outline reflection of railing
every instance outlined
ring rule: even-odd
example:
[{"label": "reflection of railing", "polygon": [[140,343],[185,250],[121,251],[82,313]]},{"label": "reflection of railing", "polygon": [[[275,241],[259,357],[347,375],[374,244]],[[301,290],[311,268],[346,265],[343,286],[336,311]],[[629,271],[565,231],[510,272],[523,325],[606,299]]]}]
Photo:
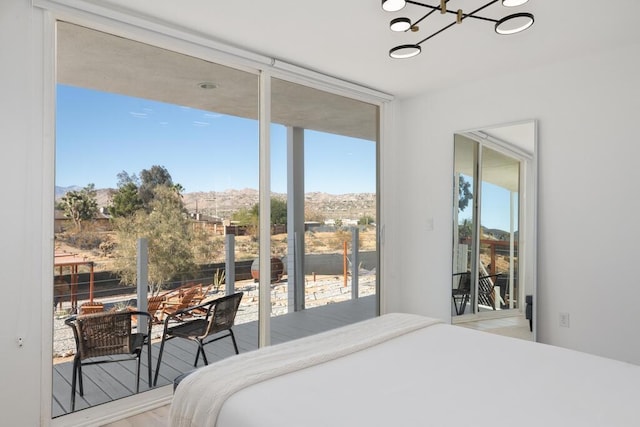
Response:
[{"label": "reflection of railing", "polygon": [[[488,246],[487,252],[488,251],[490,258],[490,263],[486,266],[488,270],[487,273],[490,275],[494,275],[498,273],[504,273],[496,270],[496,256],[500,255],[508,257],[510,253],[510,246],[511,242],[507,240],[480,239],[481,249]],[[514,257],[518,257],[518,242],[514,240]],[[471,245],[471,239],[467,238],[468,239],[461,239],[459,243],[464,244]]]},{"label": "reflection of railing", "polygon": [[[481,249],[483,245],[489,245],[490,263],[488,266],[490,275],[495,275],[493,274],[499,273],[496,269],[496,255],[501,255],[509,257],[510,253],[510,241],[498,240],[481,239]],[[514,240],[514,257],[518,257],[518,244]]]}]

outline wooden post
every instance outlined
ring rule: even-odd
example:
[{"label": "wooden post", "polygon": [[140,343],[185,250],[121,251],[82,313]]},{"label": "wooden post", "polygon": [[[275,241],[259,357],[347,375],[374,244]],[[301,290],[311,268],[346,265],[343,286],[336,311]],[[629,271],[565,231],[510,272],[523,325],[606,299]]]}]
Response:
[{"label": "wooden post", "polygon": [[90,273],[89,296],[89,300],[91,304],[93,304],[94,292],[94,264],[92,261],[90,264]]},{"label": "wooden post", "polygon": [[494,275],[496,270],[496,246],[494,243],[490,243],[490,255],[491,263],[489,275]]},{"label": "wooden post", "polygon": [[352,283],[352,299],[358,298],[359,288],[359,228],[356,226],[352,228],[352,259],[351,257],[352,265],[352,275],[351,279]]},{"label": "wooden post", "polygon": [[71,304],[73,312],[77,313],[78,307],[78,297],[77,293],[78,291],[78,282],[77,265],[70,265],[71,279]]}]

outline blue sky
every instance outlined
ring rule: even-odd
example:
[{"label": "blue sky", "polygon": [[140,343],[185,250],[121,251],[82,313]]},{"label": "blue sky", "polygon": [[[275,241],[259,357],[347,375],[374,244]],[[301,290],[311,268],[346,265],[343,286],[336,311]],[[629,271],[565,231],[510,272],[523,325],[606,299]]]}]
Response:
[{"label": "blue sky", "polygon": [[[510,214],[511,193],[509,190],[487,182],[483,182],[482,187],[482,201],[481,220],[482,226],[492,229],[498,229],[509,232],[510,228]],[[471,220],[472,202],[470,202],[466,208],[459,213],[458,221],[461,222],[465,219]],[[516,198],[516,203],[514,208],[516,211],[514,230],[518,230],[517,215],[518,203]],[[463,175],[466,181],[473,185],[473,179],[467,175]]]},{"label": "blue sky", "polygon": [[[130,174],[135,174],[154,165],[165,166],[175,182],[182,185],[186,192],[205,191],[223,191],[229,189],[258,188],[258,121],[147,100],[62,85],[57,85],[56,137],[56,185],[65,187],[74,185],[83,186],[93,182],[99,188],[116,187],[118,173],[124,170]],[[305,192],[319,191],[333,194],[375,192],[375,143],[368,141],[312,131],[305,131]],[[272,128],[272,191],[286,193],[286,129],[275,124]]]},{"label": "blue sky", "polygon": [[[229,189],[258,188],[258,125],[257,121],[147,100],[62,85],[57,86],[56,137],[56,185],[64,187],[94,183],[97,188],[116,188],[117,174],[122,171],[135,174],[154,165],[165,166],[175,182],[181,184],[186,192],[207,191],[223,191]],[[374,142],[311,131],[305,131],[305,191],[335,194],[375,192],[375,146]],[[509,192],[485,182],[482,224],[489,228],[509,229]],[[275,124],[272,128],[272,191],[286,193],[286,128]],[[470,217],[468,209],[460,213],[460,219]]]}]

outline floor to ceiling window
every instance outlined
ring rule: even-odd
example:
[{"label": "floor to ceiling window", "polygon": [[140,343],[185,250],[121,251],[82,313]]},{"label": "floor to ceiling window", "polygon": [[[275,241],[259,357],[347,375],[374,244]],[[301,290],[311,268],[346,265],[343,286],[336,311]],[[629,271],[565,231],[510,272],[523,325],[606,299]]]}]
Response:
[{"label": "floor to ceiling window", "polygon": [[[175,309],[237,292],[244,293],[236,319],[235,335],[240,353],[259,347],[260,257],[270,257],[271,336],[274,343],[307,335],[377,314],[377,106],[279,79],[272,79],[271,126],[271,228],[259,227],[259,70],[240,70],[69,23],[57,23],[56,167],[55,270],[52,275],[54,329],[52,406],[54,418],[72,412],[73,357],[79,352],[70,323],[74,317],[94,313],[116,313],[144,309],[152,315],[151,364],[147,358],[147,347],[142,349],[139,392],[170,384],[175,377],[192,369],[197,347],[183,338],[167,341],[158,364],[165,320],[173,326]],[[136,394],[136,364],[127,362],[86,366],[78,373],[74,411]],[[235,354],[231,342],[221,341],[205,348],[209,362]],[[260,253],[260,236],[271,235],[271,253]],[[156,385],[148,384],[147,365],[158,380]],[[134,315],[133,330],[142,328]]]},{"label": "floor to ceiling window", "polygon": [[[147,238],[146,288],[147,308],[152,317],[152,374],[158,373],[157,386],[169,385],[178,374],[192,369],[197,350],[191,341],[178,339],[167,342],[158,368],[159,347],[166,318],[178,309],[236,292],[244,293],[236,319],[238,345],[241,351],[257,348],[258,286],[252,281],[250,266],[258,256],[257,230],[251,216],[258,199],[258,105],[259,74],[246,72],[61,21],[58,25],[56,144],[56,244],[54,280],[56,296],[53,361],[54,365],[53,416],[71,412],[72,356],[79,353],[71,327],[64,323],[75,316],[95,312],[106,313],[140,309],[138,237]],[[136,362],[87,366],[76,376],[75,411],[136,393]],[[209,361],[234,354],[231,342],[221,342],[207,349]],[[139,391],[148,390],[146,349],[143,350]],[[84,389],[80,396],[80,378]]]}]

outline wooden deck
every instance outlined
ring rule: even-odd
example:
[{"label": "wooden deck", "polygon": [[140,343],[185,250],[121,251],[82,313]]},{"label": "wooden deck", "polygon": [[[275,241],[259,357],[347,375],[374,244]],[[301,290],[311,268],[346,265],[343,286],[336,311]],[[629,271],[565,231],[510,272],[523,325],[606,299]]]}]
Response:
[{"label": "wooden deck", "polygon": [[[368,296],[354,300],[308,309],[271,318],[271,341],[275,344],[310,335],[373,317],[377,313],[375,296]],[[84,397],[76,395],[76,411],[135,394],[135,361],[120,362],[83,367],[84,387]],[[157,386],[162,387],[172,383],[174,378],[183,373],[192,370],[197,347],[195,343],[182,339],[174,339],[166,342]],[[53,365],[53,390],[52,413],[54,418],[69,413],[70,407],[72,361]],[[256,321],[235,325],[234,330],[240,353],[258,348],[258,326]],[[235,354],[230,339],[223,339],[205,347],[209,363]],[[140,381],[140,392],[148,391],[146,355],[143,353]],[[152,349],[152,373],[155,373],[159,347],[159,342],[154,342]]]}]

